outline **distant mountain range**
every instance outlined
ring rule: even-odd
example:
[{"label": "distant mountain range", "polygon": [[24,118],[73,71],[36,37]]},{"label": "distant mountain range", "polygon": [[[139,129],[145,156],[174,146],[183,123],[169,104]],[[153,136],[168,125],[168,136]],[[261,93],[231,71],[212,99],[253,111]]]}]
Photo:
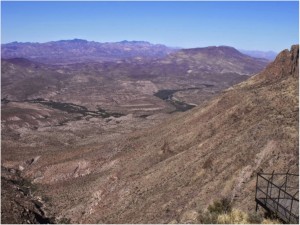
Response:
[{"label": "distant mountain range", "polygon": [[278,53],[277,53],[273,51],[265,51],[249,50],[244,50],[240,49],[238,50],[244,54],[257,58],[264,58],[270,60],[268,61],[273,61],[276,57]]},{"label": "distant mountain range", "polygon": [[[102,62],[126,60],[147,60],[160,59],[165,57],[171,53],[177,52],[181,48],[173,48],[160,44],[154,44],[144,41],[128,41],[126,40],[118,42],[109,42],[103,43],[78,39],[74,39],[72,40],[66,40],[54,41],[43,43],[21,42],[13,42],[1,45],[2,58],[26,58],[38,62],[50,64],[65,64],[85,62]],[[269,59],[269,61],[274,59],[276,53],[272,52],[266,52],[242,50],[239,52],[235,49],[234,55],[239,54],[241,57],[241,52],[252,57]],[[193,48],[193,51],[197,51],[197,49],[206,49],[204,48]],[[210,47],[208,51],[213,51]],[[190,50],[186,50],[188,53]]]},{"label": "distant mountain range", "polygon": [[78,39],[74,39],[72,40],[67,40],[53,41],[44,43],[16,42],[1,45],[2,54],[2,58],[25,58],[44,63],[53,64],[75,63],[82,62],[88,62],[95,61],[93,62],[115,61],[127,59],[161,58],[176,50],[160,44],[153,44],[143,41],[125,41],[110,43],[111,42],[103,43]]}]

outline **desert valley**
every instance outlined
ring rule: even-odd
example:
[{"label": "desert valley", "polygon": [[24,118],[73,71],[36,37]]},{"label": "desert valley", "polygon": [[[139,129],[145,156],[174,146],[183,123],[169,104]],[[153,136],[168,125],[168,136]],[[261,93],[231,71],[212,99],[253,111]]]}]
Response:
[{"label": "desert valley", "polygon": [[233,47],[225,46],[214,46],[188,49],[174,48],[142,41],[128,41],[104,43],[75,39],[42,43],[24,43],[14,42],[2,45],[1,74],[1,186],[2,208],[1,215],[3,223],[204,223],[203,213],[212,202],[227,198],[234,207],[247,212],[255,212],[256,173],[277,171],[299,173],[299,112],[299,46],[295,45],[279,53],[274,61],[266,58],[256,58],[242,53]]}]

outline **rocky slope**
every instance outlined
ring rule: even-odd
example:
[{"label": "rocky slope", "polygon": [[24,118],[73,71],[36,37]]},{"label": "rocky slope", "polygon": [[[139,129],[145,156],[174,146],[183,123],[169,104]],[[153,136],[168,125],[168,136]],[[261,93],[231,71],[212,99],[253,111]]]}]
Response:
[{"label": "rocky slope", "polygon": [[45,214],[43,207],[43,203],[37,199],[34,198],[31,193],[32,185],[27,181],[21,178],[15,169],[9,170],[5,168],[1,168],[1,202],[2,206],[1,213],[1,224],[36,224],[55,223],[54,218],[48,218]]},{"label": "rocky slope", "polygon": [[[77,146],[72,144],[59,151],[48,147],[47,152],[40,151],[41,157],[34,164],[26,166],[22,173],[26,177],[38,185],[38,193],[43,196],[47,196],[53,206],[52,213],[67,218],[76,223],[197,223],[199,212],[207,207],[212,201],[227,197],[231,199],[235,207],[252,211],[255,207],[254,199],[256,176],[257,171],[297,172],[299,168],[299,128],[298,102],[299,66],[299,46],[292,46],[291,50],[285,50],[278,55],[275,61],[263,71],[246,81],[228,89],[211,100],[185,113],[175,115],[161,123],[145,130],[138,130],[130,134],[118,136],[113,139],[101,140],[97,138],[97,142],[84,142]],[[18,161],[10,156],[10,163],[6,162],[5,167],[18,166]],[[34,159],[34,150],[31,155]]]}]

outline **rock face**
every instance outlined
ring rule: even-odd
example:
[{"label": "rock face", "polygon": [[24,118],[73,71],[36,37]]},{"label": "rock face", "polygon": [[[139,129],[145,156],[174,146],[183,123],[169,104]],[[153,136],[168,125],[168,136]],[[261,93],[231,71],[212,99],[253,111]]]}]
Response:
[{"label": "rock face", "polygon": [[[295,172],[299,171],[299,128],[298,101],[299,67],[298,63],[299,47],[294,45],[290,51],[285,50],[262,72],[227,90],[187,112],[173,115],[149,128],[134,131],[131,127],[131,133],[124,131],[118,135],[105,137],[104,133],[105,125],[115,121],[85,121],[89,125],[82,131],[84,122],[72,121],[79,126],[67,126],[60,128],[62,132],[57,135],[58,128],[48,127],[43,140],[38,134],[44,130],[26,132],[18,141],[5,141],[2,148],[6,154],[3,159],[6,167],[16,168],[24,158],[33,159],[37,156],[42,156],[37,160],[23,169],[22,175],[38,184],[38,194],[49,197],[49,204],[53,205],[50,212],[60,217],[64,217],[75,223],[197,223],[199,212],[207,207],[212,201],[225,197],[231,198],[235,207],[250,211],[255,208],[254,200],[256,176],[257,171]],[[26,140],[40,140],[42,146],[34,148]],[[21,114],[9,118],[9,123],[20,123]],[[73,138],[80,130],[82,137]],[[46,145],[49,138],[52,147]],[[238,53],[231,49],[233,55]],[[57,141],[64,136],[61,143]],[[10,150],[8,146],[16,146]],[[126,124],[120,120],[120,125]],[[109,128],[112,134],[114,128]]]},{"label": "rock face", "polygon": [[276,58],[274,62],[267,66],[260,76],[256,76],[255,81],[270,82],[275,81],[275,83],[278,79],[283,78],[287,76],[295,76],[297,77],[299,73],[299,46],[297,45],[293,45],[290,51],[286,49],[286,50],[282,51]]},{"label": "rock face", "polygon": [[31,194],[31,189],[32,187],[29,182],[26,182],[25,180],[18,176],[17,172],[14,170],[9,171],[2,167],[1,176],[1,202],[2,206],[1,213],[1,223],[4,224],[38,224],[53,223],[55,222],[53,218],[48,218],[42,208],[43,204],[38,200],[33,198]]}]

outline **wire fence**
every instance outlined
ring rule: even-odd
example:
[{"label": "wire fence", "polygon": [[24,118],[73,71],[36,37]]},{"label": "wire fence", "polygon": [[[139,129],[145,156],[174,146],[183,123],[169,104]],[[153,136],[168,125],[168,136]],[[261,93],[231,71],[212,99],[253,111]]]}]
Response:
[{"label": "wire fence", "polygon": [[268,211],[275,214],[276,216],[284,222],[287,223],[299,224],[299,175],[290,173],[288,172],[284,174],[282,173],[274,174],[274,171],[272,174],[262,173],[257,173],[256,193],[255,197],[256,203],[256,211],[259,205]]}]

